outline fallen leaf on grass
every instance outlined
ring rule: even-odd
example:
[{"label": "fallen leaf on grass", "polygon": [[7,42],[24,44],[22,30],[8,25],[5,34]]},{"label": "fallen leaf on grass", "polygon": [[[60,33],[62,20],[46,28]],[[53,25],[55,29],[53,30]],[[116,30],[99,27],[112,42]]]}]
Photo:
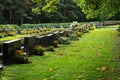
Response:
[{"label": "fallen leaf on grass", "polygon": [[52,76],[49,78],[53,79],[55,77]]},{"label": "fallen leaf on grass", "polygon": [[76,78],[80,79],[84,76],[80,75],[77,75],[79,76]]},{"label": "fallen leaf on grass", "polygon": [[96,54],[97,57],[102,57],[102,55],[100,54]]},{"label": "fallen leaf on grass", "polygon": [[101,68],[96,68],[97,71],[101,70],[99,69]]},{"label": "fallen leaf on grass", "polygon": [[43,80],[47,80],[45,77]]},{"label": "fallen leaf on grass", "polygon": [[52,68],[49,69],[51,73],[52,72],[55,70]]},{"label": "fallen leaf on grass", "polygon": [[107,69],[107,67],[103,67],[102,66],[101,71],[106,71]]},{"label": "fallen leaf on grass", "polygon": [[80,50],[72,50],[75,52],[80,52]]}]

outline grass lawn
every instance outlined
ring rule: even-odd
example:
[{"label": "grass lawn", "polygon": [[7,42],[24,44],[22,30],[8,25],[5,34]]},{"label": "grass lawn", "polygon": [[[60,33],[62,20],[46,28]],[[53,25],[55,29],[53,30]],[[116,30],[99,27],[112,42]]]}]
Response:
[{"label": "grass lawn", "polygon": [[120,80],[120,37],[118,36],[118,32],[114,29],[108,28],[104,28],[102,29],[98,29],[91,31],[89,32],[91,33],[84,34],[78,41],[74,41],[69,45],[60,45],[59,44],[60,48],[55,48],[55,52],[45,52],[45,55],[43,56],[31,56],[29,60],[33,62],[29,64],[17,64],[6,66],[4,66],[4,68],[2,71],[1,76],[2,80]]}]

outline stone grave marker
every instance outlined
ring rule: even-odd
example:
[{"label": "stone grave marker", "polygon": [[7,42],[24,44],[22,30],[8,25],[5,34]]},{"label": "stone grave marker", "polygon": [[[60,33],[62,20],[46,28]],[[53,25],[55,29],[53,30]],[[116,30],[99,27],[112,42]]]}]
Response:
[{"label": "stone grave marker", "polygon": [[24,49],[28,56],[30,56],[33,52],[34,54],[35,42],[36,37],[34,36],[26,36],[28,37],[24,37]]},{"label": "stone grave marker", "polygon": [[3,55],[2,59],[3,61],[3,65],[7,65],[10,64],[15,63],[16,50],[19,50],[21,47],[21,40],[19,39],[14,40],[8,41],[3,43]]}]

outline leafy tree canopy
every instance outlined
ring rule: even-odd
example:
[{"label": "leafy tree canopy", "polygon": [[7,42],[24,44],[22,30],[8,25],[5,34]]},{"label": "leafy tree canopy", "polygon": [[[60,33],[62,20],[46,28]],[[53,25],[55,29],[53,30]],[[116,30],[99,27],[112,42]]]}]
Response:
[{"label": "leafy tree canopy", "polygon": [[99,18],[101,20],[106,20],[112,17],[117,14],[120,14],[120,0],[74,0],[77,4],[79,6],[82,8],[82,12],[86,14],[87,16],[86,17],[87,19],[94,18]]},{"label": "leafy tree canopy", "polygon": [[50,12],[50,13],[55,11],[57,8],[57,6],[56,6],[59,2],[59,0],[44,0],[46,1],[42,0],[32,0],[33,4],[34,2],[36,6],[33,8],[32,7],[32,12],[36,14],[41,14],[42,9],[44,11]]}]

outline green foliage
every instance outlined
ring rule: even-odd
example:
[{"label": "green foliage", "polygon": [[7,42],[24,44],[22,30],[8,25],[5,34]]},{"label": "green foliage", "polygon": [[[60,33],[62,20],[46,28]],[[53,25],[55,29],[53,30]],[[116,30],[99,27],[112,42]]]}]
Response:
[{"label": "green foliage", "polygon": [[44,55],[44,53],[46,49],[40,45],[37,45],[35,48],[35,54],[38,55]]},{"label": "green foliage", "polygon": [[89,33],[84,35],[84,37],[81,37],[80,40],[72,42],[72,44],[70,45],[60,45],[60,48],[55,49],[55,52],[45,52],[45,56],[39,57],[41,56],[31,56],[29,57],[32,62],[31,64],[13,65],[4,66],[4,69],[1,71],[0,72],[5,74],[0,74],[0,75],[2,79],[1,80],[25,80],[68,80],[118,80],[119,76],[118,73],[120,70],[119,55],[120,57],[120,38],[118,35],[117,37],[118,33],[116,30],[111,30],[111,28],[100,28],[102,29],[97,29],[92,31]]},{"label": "green foliage", "polygon": [[16,57],[15,57],[16,59],[16,63],[20,63],[18,64],[24,63],[28,63],[28,56],[26,56],[26,53],[22,50],[17,50],[16,53]]},{"label": "green foliage", "polygon": [[0,33],[0,38],[3,38],[4,36],[5,35]]},{"label": "green foliage", "polygon": [[59,37],[58,42],[60,44],[70,44],[70,41],[68,37]]},{"label": "green foliage", "polygon": [[78,37],[77,34],[70,34],[69,37],[70,40],[75,41],[80,39]]},{"label": "green foliage", "polygon": [[93,26],[90,26],[89,30],[95,30],[96,28],[95,24],[91,25]]},{"label": "green foliage", "polygon": [[50,51],[54,52],[55,50],[54,51],[54,46],[49,46],[46,50],[46,51]]},{"label": "green foliage", "polygon": [[47,4],[42,4],[43,1],[41,0],[32,0],[32,2],[36,4],[36,7],[34,8],[32,8],[32,12],[38,15],[39,13],[40,15],[42,10],[45,11],[49,12],[53,12],[58,8],[56,6],[59,2],[59,0],[45,0],[45,3]]},{"label": "green foliage", "polygon": [[107,1],[101,0],[102,1],[96,0],[74,0],[77,4],[79,6],[82,8],[82,12],[83,12],[88,16],[85,16],[89,19],[90,18],[99,18],[101,20],[107,20],[113,16],[119,13],[120,13],[120,5],[119,7],[120,1],[118,0],[114,0],[116,1],[110,0],[105,0]]},{"label": "green foliage", "polygon": [[86,29],[82,32],[86,33],[89,33],[89,29]]},{"label": "green foliage", "polygon": [[58,9],[57,8],[55,5],[57,5],[59,2],[59,0],[53,0],[49,1],[51,0],[46,0],[46,4],[47,3],[42,9],[43,11],[52,12],[53,12]]},{"label": "green foliage", "polygon": [[82,33],[78,31],[77,30],[76,35],[79,37],[81,37]]},{"label": "green foliage", "polygon": [[53,42],[53,46],[56,47],[58,47],[58,40],[54,40]]}]

